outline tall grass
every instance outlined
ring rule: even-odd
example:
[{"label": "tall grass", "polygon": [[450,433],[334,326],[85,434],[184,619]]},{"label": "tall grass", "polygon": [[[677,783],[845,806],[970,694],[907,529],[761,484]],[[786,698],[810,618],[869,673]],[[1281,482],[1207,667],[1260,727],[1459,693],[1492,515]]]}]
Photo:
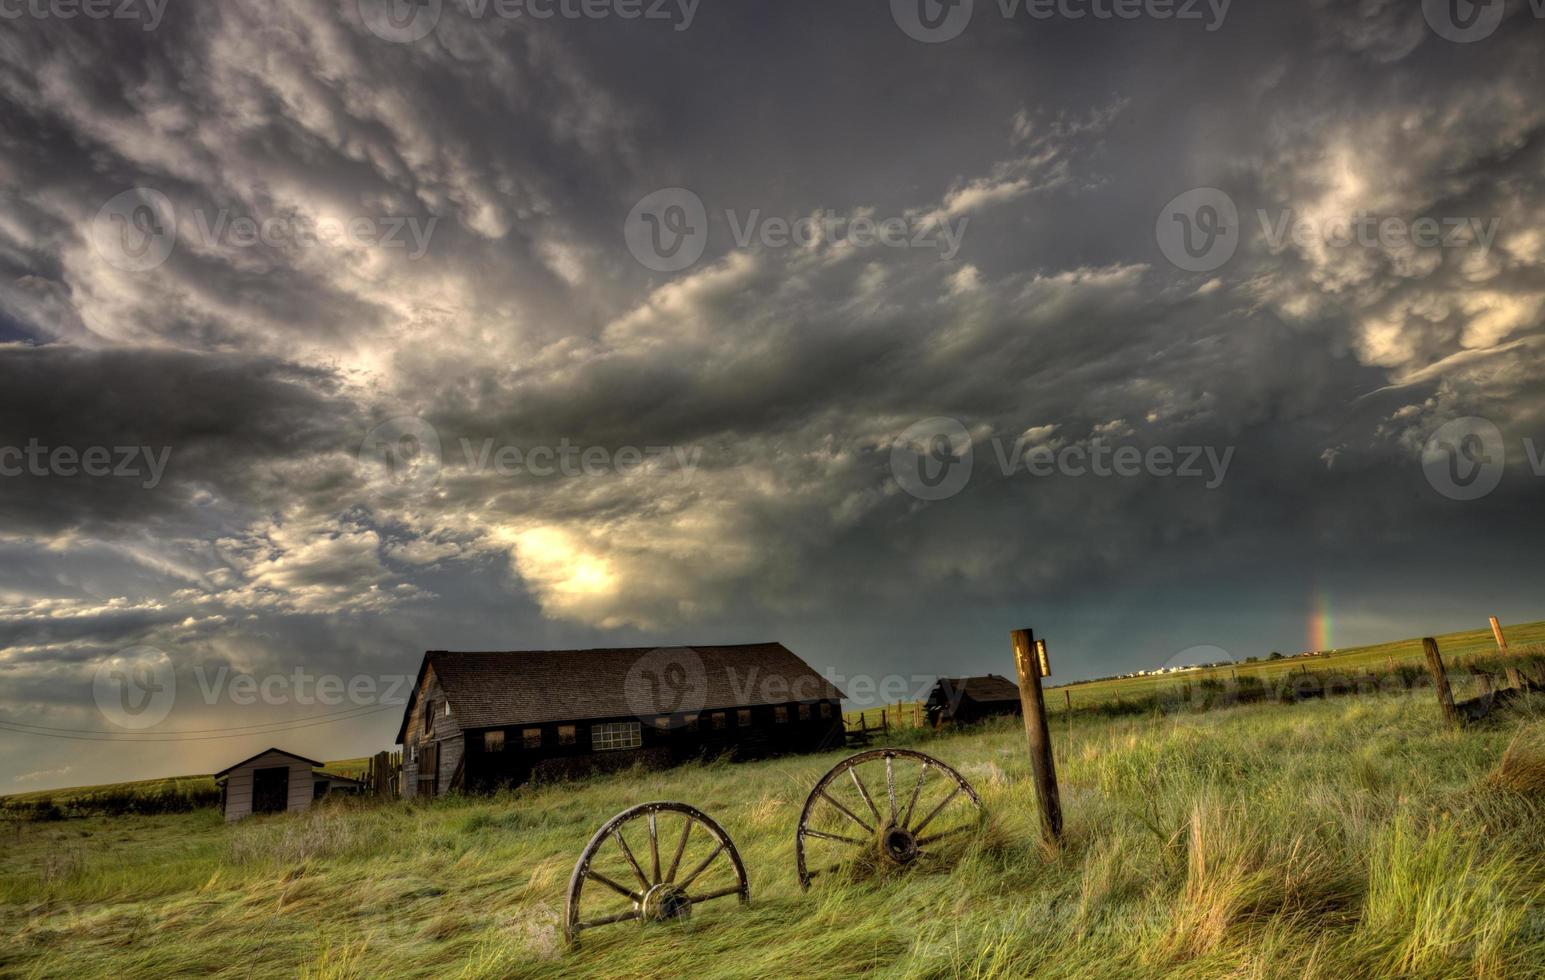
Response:
[{"label": "tall grass", "polygon": [[[232,828],[205,814],[26,824],[0,856],[0,929],[14,938],[0,946],[0,975],[459,977],[845,976],[872,971],[890,977],[1513,977],[1545,974],[1545,721],[1534,698],[1479,727],[1445,732],[1429,695],[1239,707],[1212,713],[1077,719],[1053,730],[1068,833],[1063,848],[1042,845],[1021,728],[1014,719],[917,743],[958,767],[982,794],[989,818],[945,866],[834,879],[802,894],[794,878],[792,832],[806,792],[842,754],[632,773],[470,799],[322,806],[304,815],[255,818]],[[735,839],[751,876],[753,907],[712,903],[672,926],[597,928],[575,952],[563,949],[557,927],[569,870],[589,835],[609,816],[634,802],[683,799],[715,815]]]}]

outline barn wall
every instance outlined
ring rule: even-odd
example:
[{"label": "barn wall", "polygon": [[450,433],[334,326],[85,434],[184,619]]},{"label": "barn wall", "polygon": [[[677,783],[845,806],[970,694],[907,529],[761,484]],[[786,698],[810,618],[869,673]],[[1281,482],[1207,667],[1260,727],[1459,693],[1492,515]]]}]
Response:
[{"label": "barn wall", "polygon": [[[787,722],[777,722],[775,705],[760,705],[750,708],[750,724],[741,725],[738,708],[723,709],[725,728],[712,728],[712,716],[719,711],[699,711],[696,729],[686,726],[684,716],[673,716],[673,724],[663,729],[631,716],[570,721],[576,728],[576,744],[560,745],[558,735],[559,722],[469,731],[465,740],[467,789],[482,792],[527,781],[536,769],[546,778],[555,774],[580,775],[590,768],[606,772],[636,762],[649,766],[733,753],[736,758],[751,758],[782,753],[819,751],[844,745],[841,702],[830,701],[823,719],[820,702],[808,703],[810,718],[800,721],[798,702],[786,703]],[[592,748],[592,726],[616,722],[640,722],[642,746],[635,750],[595,752]],[[483,732],[501,729],[506,735],[504,751],[485,752]],[[541,748],[525,749],[522,735],[525,728],[537,728],[542,732]]]},{"label": "barn wall", "polygon": [[230,773],[226,782],[225,816],[227,821],[236,821],[252,815],[253,772],[257,769],[287,766],[290,770],[287,808],[289,812],[300,812],[310,807],[314,794],[313,768],[310,764],[276,752],[269,752],[255,759]]},{"label": "barn wall", "polygon": [[[457,765],[463,754],[462,731],[454,713],[446,714],[444,705],[449,703],[431,665],[425,671],[423,681],[416,693],[412,710],[404,734],[403,770],[401,796],[412,797],[417,795],[418,767],[417,748],[431,741],[439,744],[440,764],[437,794],[448,792]],[[426,719],[423,708],[430,702],[437,704],[436,715],[433,719]]]}]

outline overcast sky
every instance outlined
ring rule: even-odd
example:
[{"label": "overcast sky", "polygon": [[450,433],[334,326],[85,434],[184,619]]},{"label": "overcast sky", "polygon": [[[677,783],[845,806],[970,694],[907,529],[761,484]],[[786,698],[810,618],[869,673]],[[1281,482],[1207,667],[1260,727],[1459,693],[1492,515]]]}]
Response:
[{"label": "overcast sky", "polygon": [[[1211,645],[1239,658],[1545,617],[1538,543],[1545,526],[1545,27],[1528,2],[1462,10],[1404,0],[1127,6],[1129,20],[1090,0],[1028,11],[1005,0],[733,3],[592,0],[590,5],[371,0],[115,0],[104,18],[41,0],[7,5],[0,31],[0,717],[0,793],[219,768],[272,744],[328,760],[389,747],[401,709],[379,703],[430,649],[528,649],[781,640],[861,701],[907,695],[937,673],[1012,672],[1009,630],[1029,626],[1049,641],[1057,680],[1157,666]],[[170,663],[177,698],[146,744],[124,744],[137,718],[100,708],[105,664]],[[328,704],[294,691],[295,673],[377,683],[379,692]],[[252,705],[231,678],[271,682]],[[272,732],[272,721],[332,723]]]}]

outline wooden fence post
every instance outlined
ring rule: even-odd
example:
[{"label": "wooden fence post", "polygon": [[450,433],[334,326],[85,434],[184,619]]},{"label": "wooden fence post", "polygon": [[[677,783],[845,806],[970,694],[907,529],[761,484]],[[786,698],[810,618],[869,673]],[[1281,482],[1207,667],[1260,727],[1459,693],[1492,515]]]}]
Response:
[{"label": "wooden fence post", "polygon": [[1012,638],[1031,764],[1042,812],[1043,827],[1051,840],[1060,844],[1063,834],[1063,824],[1052,749],[1041,681],[1042,674],[1039,654],[1030,629],[1013,630]]},{"label": "wooden fence post", "polygon": [[1508,646],[1501,626],[1497,617],[1493,616],[1490,619],[1490,623],[1499,652],[1506,653]]},{"label": "wooden fence post", "polygon": [[1457,727],[1460,722],[1446,674],[1439,648],[1435,639],[1430,636],[1421,640],[1426,656],[1429,670],[1433,677],[1440,705],[1446,722],[1449,727]]}]

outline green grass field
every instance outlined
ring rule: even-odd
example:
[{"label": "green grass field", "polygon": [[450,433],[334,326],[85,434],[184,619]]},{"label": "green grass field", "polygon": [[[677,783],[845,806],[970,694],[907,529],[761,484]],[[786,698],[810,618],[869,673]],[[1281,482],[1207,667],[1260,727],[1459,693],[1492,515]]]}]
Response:
[{"label": "green grass field", "polygon": [[[226,826],[215,813],[0,825],[0,976],[451,977],[845,976],[868,971],[887,977],[1133,976],[1146,977],[1509,977],[1545,975],[1545,699],[1534,698],[1477,728],[1444,732],[1429,692],[1132,718],[1073,717],[1053,728],[1068,831],[1060,851],[1039,843],[1035,800],[1018,720],[930,737],[914,730],[893,736],[956,765],[982,793],[988,820],[937,864],[829,878],[804,895],[795,880],[793,836],[800,806],[814,781],[845,752],[741,764],[717,763],[425,804],[358,802]],[[596,827],[625,806],[655,798],[688,801],[717,818],[735,840],[748,868],[754,903],[708,902],[683,924],[602,926],[571,951],[560,941],[559,918],[570,868]]]},{"label": "green grass field", "polygon": [[[1048,704],[1054,711],[1065,703],[1061,691],[1066,690],[1075,709],[1123,698],[1140,699],[1164,687],[1210,679],[1258,677],[1269,680],[1305,669],[1311,672],[1353,674],[1368,670],[1380,673],[1388,671],[1390,664],[1426,666],[1420,637],[1393,642],[1344,649],[1317,656],[1295,656],[1164,675],[1114,679],[1067,684],[1054,689],[1048,686]],[[1448,669],[1456,669],[1470,659],[1495,655],[1497,650],[1492,631],[1489,627],[1435,636]],[[1516,650],[1538,650],[1545,642],[1545,621],[1505,626],[1509,648]]]}]

